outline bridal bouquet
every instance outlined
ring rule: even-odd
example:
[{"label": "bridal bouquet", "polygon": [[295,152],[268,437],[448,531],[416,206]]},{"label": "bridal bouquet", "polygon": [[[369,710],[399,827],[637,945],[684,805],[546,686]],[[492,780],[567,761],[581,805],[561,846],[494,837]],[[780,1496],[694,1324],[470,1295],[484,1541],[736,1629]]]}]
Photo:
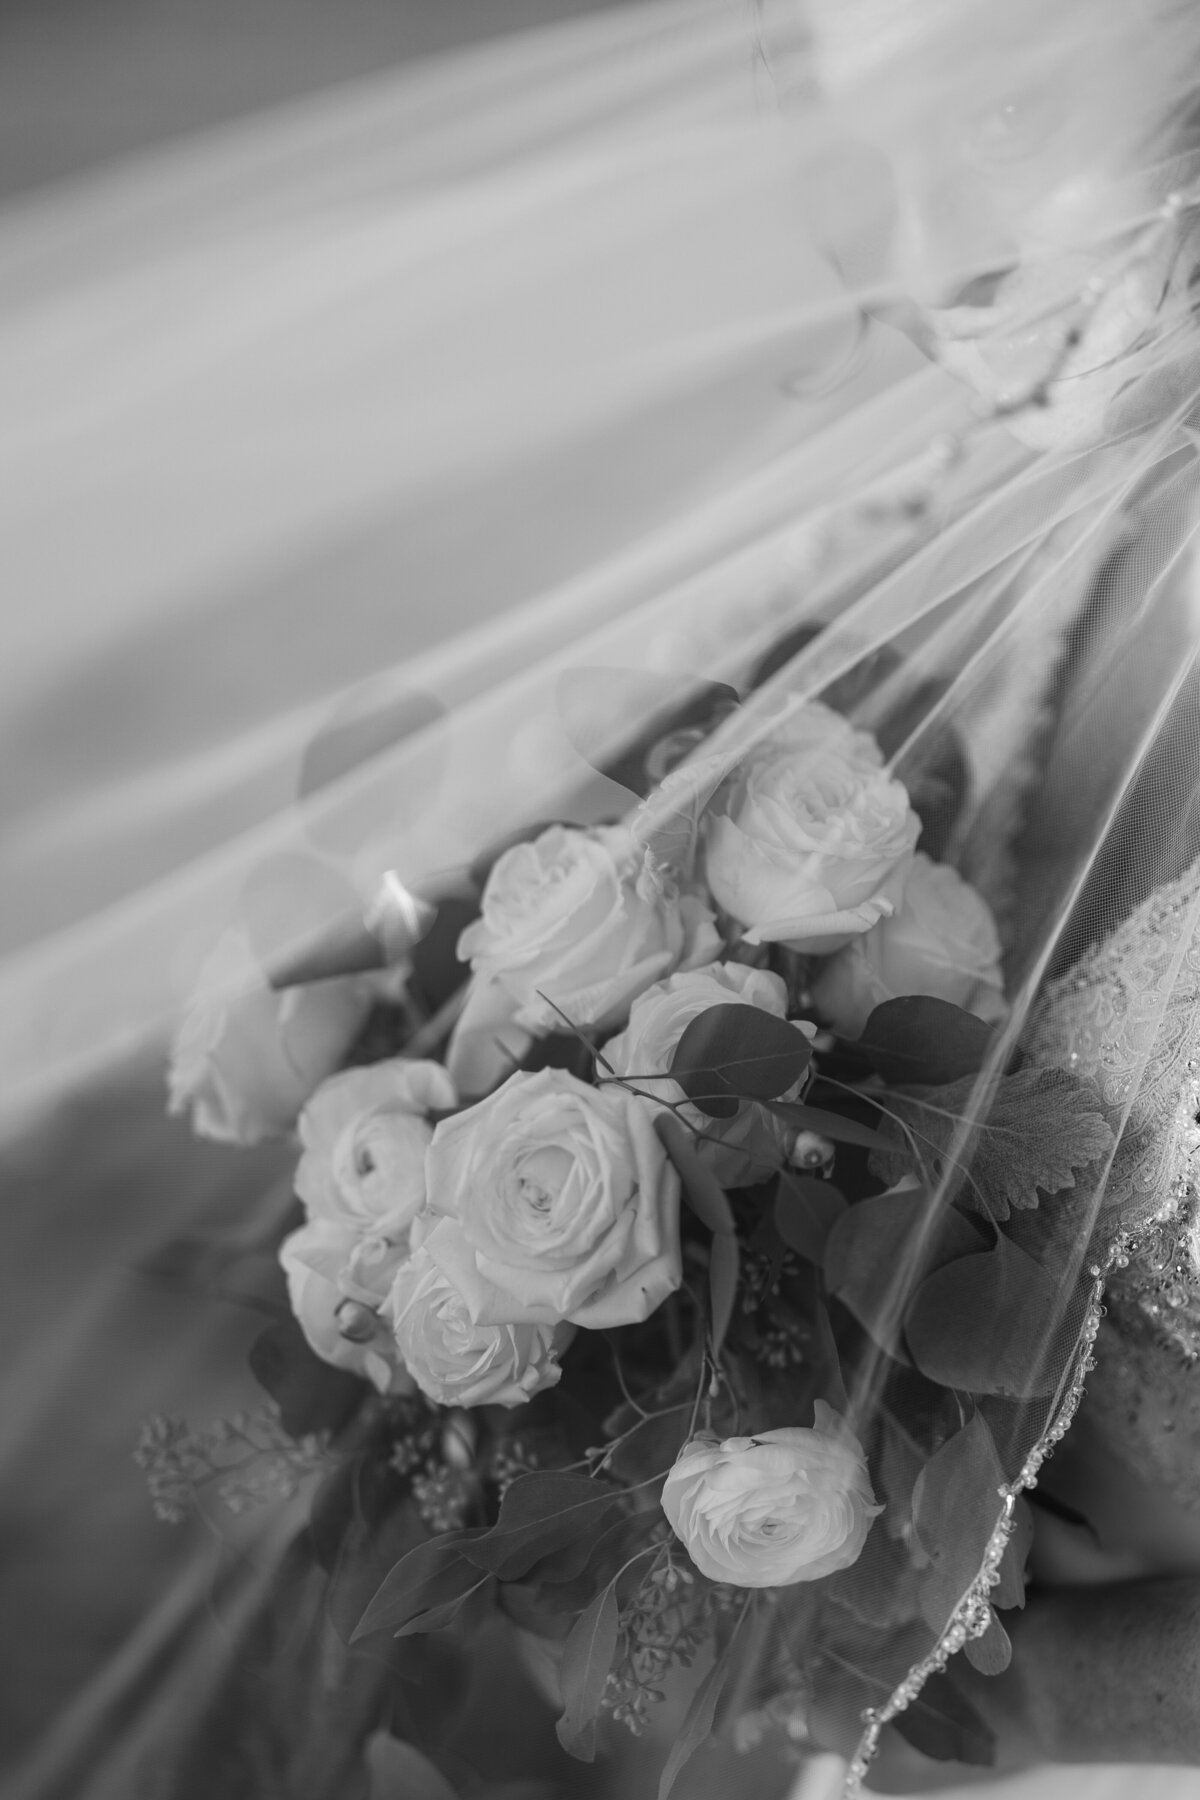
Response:
[{"label": "bridal bouquet", "polygon": [[[664,1739],[661,1796],[706,1739],[852,1751],[864,1719],[890,1718],[926,1754],[987,1763],[988,1729],[943,1669],[957,1648],[985,1675],[1008,1663],[1003,1610],[1021,1605],[1029,1520],[1016,1475],[1028,1444],[1053,1435],[1065,1387],[1087,1362],[1090,1273],[1078,1254],[1078,1210],[1113,1142],[1096,1090],[1068,1072],[1026,1064],[1013,1038],[992,911],[950,864],[960,766],[948,729],[919,757],[896,753],[830,705],[778,697],[753,713],[715,684],[620,765],[632,804],[615,822],[534,827],[478,867],[474,887],[412,906],[415,939],[389,969],[271,987],[243,938],[228,941],[197,996],[176,1047],[173,1096],[209,1134],[243,1142],[295,1130],[297,1218],[278,1248],[290,1311],[258,1340],[251,1363],[279,1410],[235,1435],[153,1423],[141,1451],[163,1510],[178,1515],[209,1478],[237,1503],[320,1474],[313,1512],[334,1622],[344,1643],[388,1656],[402,1689],[406,1654],[431,1639],[465,1657],[482,1620],[503,1614],[573,1756],[590,1761],[620,1727]],[[439,1750],[418,1709],[391,1708],[389,1728],[436,1764]]]}]

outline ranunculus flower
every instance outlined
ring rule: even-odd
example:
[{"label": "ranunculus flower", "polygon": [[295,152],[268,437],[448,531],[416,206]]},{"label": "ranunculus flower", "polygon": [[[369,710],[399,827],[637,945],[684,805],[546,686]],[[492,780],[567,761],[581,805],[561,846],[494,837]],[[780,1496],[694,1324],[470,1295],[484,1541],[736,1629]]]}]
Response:
[{"label": "ranunculus flower", "polygon": [[434,1131],[425,1114],[453,1109],[459,1101],[445,1068],[434,1062],[398,1058],[343,1071],[321,1084],[300,1115],[299,1132],[304,1151],[296,1172],[295,1187],[311,1217],[330,1219],[361,1233],[377,1233],[395,1241],[404,1236],[425,1203],[425,1155]]},{"label": "ranunculus flower", "polygon": [[813,1001],[838,1032],[851,1038],[860,1035],[874,1007],[899,996],[926,995],[950,1002],[991,1023],[1000,1020],[1006,1012],[1000,963],[1001,948],[994,920],[985,900],[948,865],[935,863],[919,852],[910,869],[900,909],[843,948],[817,971],[812,984]]},{"label": "ranunculus flower", "polygon": [[746,928],[749,942],[779,941],[811,954],[828,954],[874,926],[898,905],[920,827],[903,784],[887,775],[874,739],[822,704],[801,705],[746,755],[710,804],[704,821],[705,871],[709,889],[720,906]]},{"label": "ranunculus flower", "polygon": [[[724,1187],[736,1187],[764,1180],[786,1157],[793,1132],[759,1106],[744,1104],[733,1119],[710,1118],[686,1100],[684,1088],[666,1076],[680,1038],[690,1021],[713,1006],[735,1004],[755,1006],[779,1018],[786,1018],[787,991],[785,982],[775,973],[736,963],[714,963],[698,970],[676,974],[648,990],[634,1002],[626,1030],[603,1046],[603,1057],[617,1075],[642,1078],[634,1084],[665,1103],[679,1104],[680,1115],[705,1134],[693,1146]],[[816,1028],[797,1025],[796,1029],[810,1035]]]},{"label": "ranunculus flower", "polygon": [[464,1298],[472,1320],[482,1324],[552,1324],[565,1319],[593,1329],[640,1322],[680,1284],[679,1179],[655,1133],[649,1108],[617,1084],[597,1090],[560,1069],[515,1074],[485,1101],[438,1124],[427,1158],[428,1210],[414,1226],[414,1242],[423,1246]]},{"label": "ranunculus flower", "polygon": [[635,996],[677,968],[697,966],[718,956],[721,946],[711,911],[696,895],[659,890],[641,879],[645,858],[626,826],[585,829],[552,825],[533,840],[512,846],[494,864],[483,895],[481,917],[462,932],[458,955],[471,963],[474,981],[446,1061],[461,1093],[483,1093],[510,1064],[503,1060],[504,1044],[519,1057],[532,1037],[564,1029],[564,1018],[582,1029],[612,1029],[623,1023]]},{"label": "ranunculus flower", "polygon": [[387,977],[367,975],[324,980],[276,992],[267,985],[244,928],[232,928],[223,935],[202,970],[175,1039],[168,1080],[171,1112],[191,1111],[194,1129],[200,1136],[246,1145],[289,1133],[309,1096],[338,1066],[361,1029],[376,998],[386,989]]},{"label": "ranunculus flower", "polygon": [[511,1407],[525,1403],[536,1393],[557,1383],[562,1373],[558,1358],[574,1334],[571,1326],[522,1323],[484,1324],[473,1321],[465,1299],[426,1250],[418,1250],[397,1272],[384,1311],[392,1327],[399,1356],[424,1394],[438,1405],[470,1407],[491,1404]]},{"label": "ranunculus flower", "polygon": [[411,1393],[414,1386],[399,1357],[389,1324],[378,1316],[406,1251],[380,1238],[364,1238],[341,1224],[322,1219],[310,1222],[285,1238],[278,1253],[286,1276],[291,1307],[312,1350],[328,1363],[368,1379],[382,1393]]},{"label": "ranunculus flower", "polygon": [[814,1580],[850,1566],[859,1556],[873,1520],[884,1509],[875,1503],[862,1447],[838,1413],[818,1399],[813,1428],[784,1428],[722,1441],[704,1433],[683,1446],[665,1482],[661,1503],[667,1518],[699,1570],[712,1580],[742,1587],[773,1587]]}]

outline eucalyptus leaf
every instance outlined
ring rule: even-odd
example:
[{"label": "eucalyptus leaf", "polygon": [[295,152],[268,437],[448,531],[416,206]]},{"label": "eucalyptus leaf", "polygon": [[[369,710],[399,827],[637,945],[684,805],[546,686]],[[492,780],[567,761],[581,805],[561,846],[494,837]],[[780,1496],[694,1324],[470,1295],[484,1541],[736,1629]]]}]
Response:
[{"label": "eucalyptus leaf", "polygon": [[385,1576],[358,1623],[352,1642],[379,1630],[399,1630],[432,1610],[460,1600],[481,1581],[480,1569],[465,1556],[465,1545],[485,1535],[483,1528],[472,1528],[432,1538],[410,1550]]},{"label": "eucalyptus leaf", "polygon": [[733,1117],[740,1100],[775,1100],[794,1088],[808,1069],[812,1055],[810,1040],[797,1026],[761,1008],[739,1003],[713,1005],[689,1021],[677,1044],[669,1072],[697,1107],[715,1117]]},{"label": "eucalyptus leaf", "polygon": [[687,1438],[692,1402],[690,1398],[667,1410],[657,1412],[633,1425],[624,1435],[619,1448],[609,1457],[607,1466],[618,1478],[632,1482],[648,1481],[668,1472]]},{"label": "eucalyptus leaf", "polygon": [[393,1635],[398,1639],[427,1635],[456,1623],[478,1622],[487,1612],[494,1596],[495,1582],[493,1576],[476,1572],[478,1578],[470,1587],[440,1605],[433,1606],[419,1616],[408,1620],[397,1628]]},{"label": "eucalyptus leaf", "polygon": [[931,1561],[922,1577],[919,1592],[921,1612],[934,1632],[943,1630],[951,1612],[980,1572],[988,1542],[1004,1508],[1000,1491],[1005,1479],[990,1429],[978,1411],[928,1461],[917,1480],[913,1494],[913,1524],[919,1542]]},{"label": "eucalyptus leaf", "polygon": [[950,1002],[927,996],[905,996],[885,1002],[873,1010],[855,1046],[889,1085],[944,1085],[980,1071],[998,1039],[993,1028]]},{"label": "eucalyptus leaf", "polygon": [[1058,1384],[1073,1335],[1063,1321],[1061,1292],[1054,1278],[1032,1257],[997,1231],[992,1249],[963,1256],[927,1274],[913,1296],[905,1321],[905,1343],[920,1372],[946,1387],[1011,1399],[1032,1399],[1052,1393]]},{"label": "eucalyptus leaf", "polygon": [[884,1349],[901,1361],[909,1360],[902,1335],[907,1278],[920,1266],[928,1268],[949,1257],[960,1257],[981,1248],[981,1231],[952,1209],[934,1209],[929,1193],[920,1187],[869,1197],[849,1207],[833,1224],[826,1243],[824,1266],[826,1284]]},{"label": "eucalyptus leaf", "polygon": [[621,1499],[623,1490],[587,1476],[550,1471],[527,1474],[514,1481],[505,1492],[498,1521],[490,1531],[473,1535],[463,1549],[474,1565],[505,1580],[518,1579],[530,1573],[542,1559],[578,1538],[598,1535],[607,1521],[606,1516]]},{"label": "eucalyptus leaf", "polygon": [[658,1800],[667,1800],[685,1764],[711,1735],[718,1705],[727,1682],[735,1670],[735,1654],[740,1636],[740,1628],[747,1614],[744,1608],[725,1645],[718,1653],[713,1665],[696,1690],[663,1770],[658,1790]]},{"label": "eucalyptus leaf", "polygon": [[565,1708],[556,1726],[559,1741],[570,1754],[585,1762],[594,1760],[596,1727],[607,1680],[616,1652],[619,1629],[619,1610],[614,1577],[580,1615],[565,1641],[559,1677]]},{"label": "eucalyptus leaf", "polygon": [[[578,1540],[576,1544],[538,1563],[529,1577],[522,1583],[508,1581],[500,1585],[499,1598],[506,1611],[512,1611],[509,1601],[522,1589],[529,1595],[530,1609],[545,1617],[577,1616],[607,1581],[623,1571],[626,1581],[631,1564],[636,1571],[636,1552],[645,1548],[648,1537],[655,1527],[657,1513],[649,1509],[637,1514],[620,1514],[593,1538]],[[585,1554],[573,1574],[567,1573],[566,1554],[581,1548]]]},{"label": "eucalyptus leaf", "polygon": [[689,1072],[680,1084],[692,1105],[708,1119],[729,1121],[737,1117],[742,1105],[741,1099],[724,1090],[724,1084],[720,1077],[711,1070]]},{"label": "eucalyptus leaf", "polygon": [[830,1183],[817,1178],[785,1171],[779,1178],[773,1210],[774,1223],[780,1237],[788,1247],[819,1267],[822,1263],[829,1234],[846,1209],[847,1203],[840,1191]]},{"label": "eucalyptus leaf", "polygon": [[964,1653],[967,1660],[977,1671],[990,1677],[1003,1673],[1009,1666],[1012,1656],[1012,1644],[994,1608],[989,1608],[989,1621],[987,1629],[980,1637],[968,1638],[964,1646]]},{"label": "eucalyptus leaf", "polygon": [[733,1234],[736,1228],[734,1216],[725,1192],[711,1171],[697,1155],[687,1129],[668,1112],[659,1112],[654,1120],[655,1129],[680,1177],[684,1199],[696,1216],[715,1234]]}]

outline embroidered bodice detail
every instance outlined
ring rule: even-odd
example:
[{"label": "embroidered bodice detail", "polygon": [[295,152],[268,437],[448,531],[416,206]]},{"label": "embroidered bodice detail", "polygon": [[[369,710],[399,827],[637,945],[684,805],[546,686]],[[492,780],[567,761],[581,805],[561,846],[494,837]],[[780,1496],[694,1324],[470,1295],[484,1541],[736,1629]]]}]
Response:
[{"label": "embroidered bodice detail", "polygon": [[1115,1448],[1136,1468],[1153,1474],[1191,1507],[1200,1511],[1200,1107],[1200,863],[1158,890],[1107,939],[1088,951],[1065,977],[1050,985],[1026,1033],[1024,1049],[1033,1062],[1070,1069],[1095,1080],[1118,1140],[1096,1224],[1102,1239],[1124,1229],[1133,1235],[1133,1250],[1109,1282],[1106,1317],[1097,1342],[1098,1365],[1088,1385],[1088,1410]]}]

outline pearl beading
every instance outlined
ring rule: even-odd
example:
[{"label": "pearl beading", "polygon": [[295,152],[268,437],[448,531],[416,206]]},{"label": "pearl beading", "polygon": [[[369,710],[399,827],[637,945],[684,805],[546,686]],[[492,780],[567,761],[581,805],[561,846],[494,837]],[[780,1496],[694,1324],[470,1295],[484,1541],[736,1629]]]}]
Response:
[{"label": "pearl beading", "polygon": [[868,1709],[862,1714],[864,1730],[844,1776],[843,1800],[860,1800],[863,1782],[877,1750],[884,1726],[915,1702],[929,1677],[945,1668],[953,1655],[988,1629],[991,1617],[990,1595],[1000,1578],[1000,1565],[1015,1527],[1016,1502],[1022,1492],[1036,1487],[1040,1468],[1069,1428],[1084,1394],[1087,1376],[1095,1366],[1094,1346],[1104,1312],[1105,1285],[1115,1269],[1128,1267],[1132,1245],[1128,1235],[1120,1234],[1111,1244],[1104,1262],[1091,1265],[1092,1290],[1066,1378],[1052,1410],[1052,1421],[1029,1452],[1016,1478],[996,1490],[1002,1506],[986,1547],[978,1574],[958,1602],[932,1650],[913,1667],[881,1707]]}]

